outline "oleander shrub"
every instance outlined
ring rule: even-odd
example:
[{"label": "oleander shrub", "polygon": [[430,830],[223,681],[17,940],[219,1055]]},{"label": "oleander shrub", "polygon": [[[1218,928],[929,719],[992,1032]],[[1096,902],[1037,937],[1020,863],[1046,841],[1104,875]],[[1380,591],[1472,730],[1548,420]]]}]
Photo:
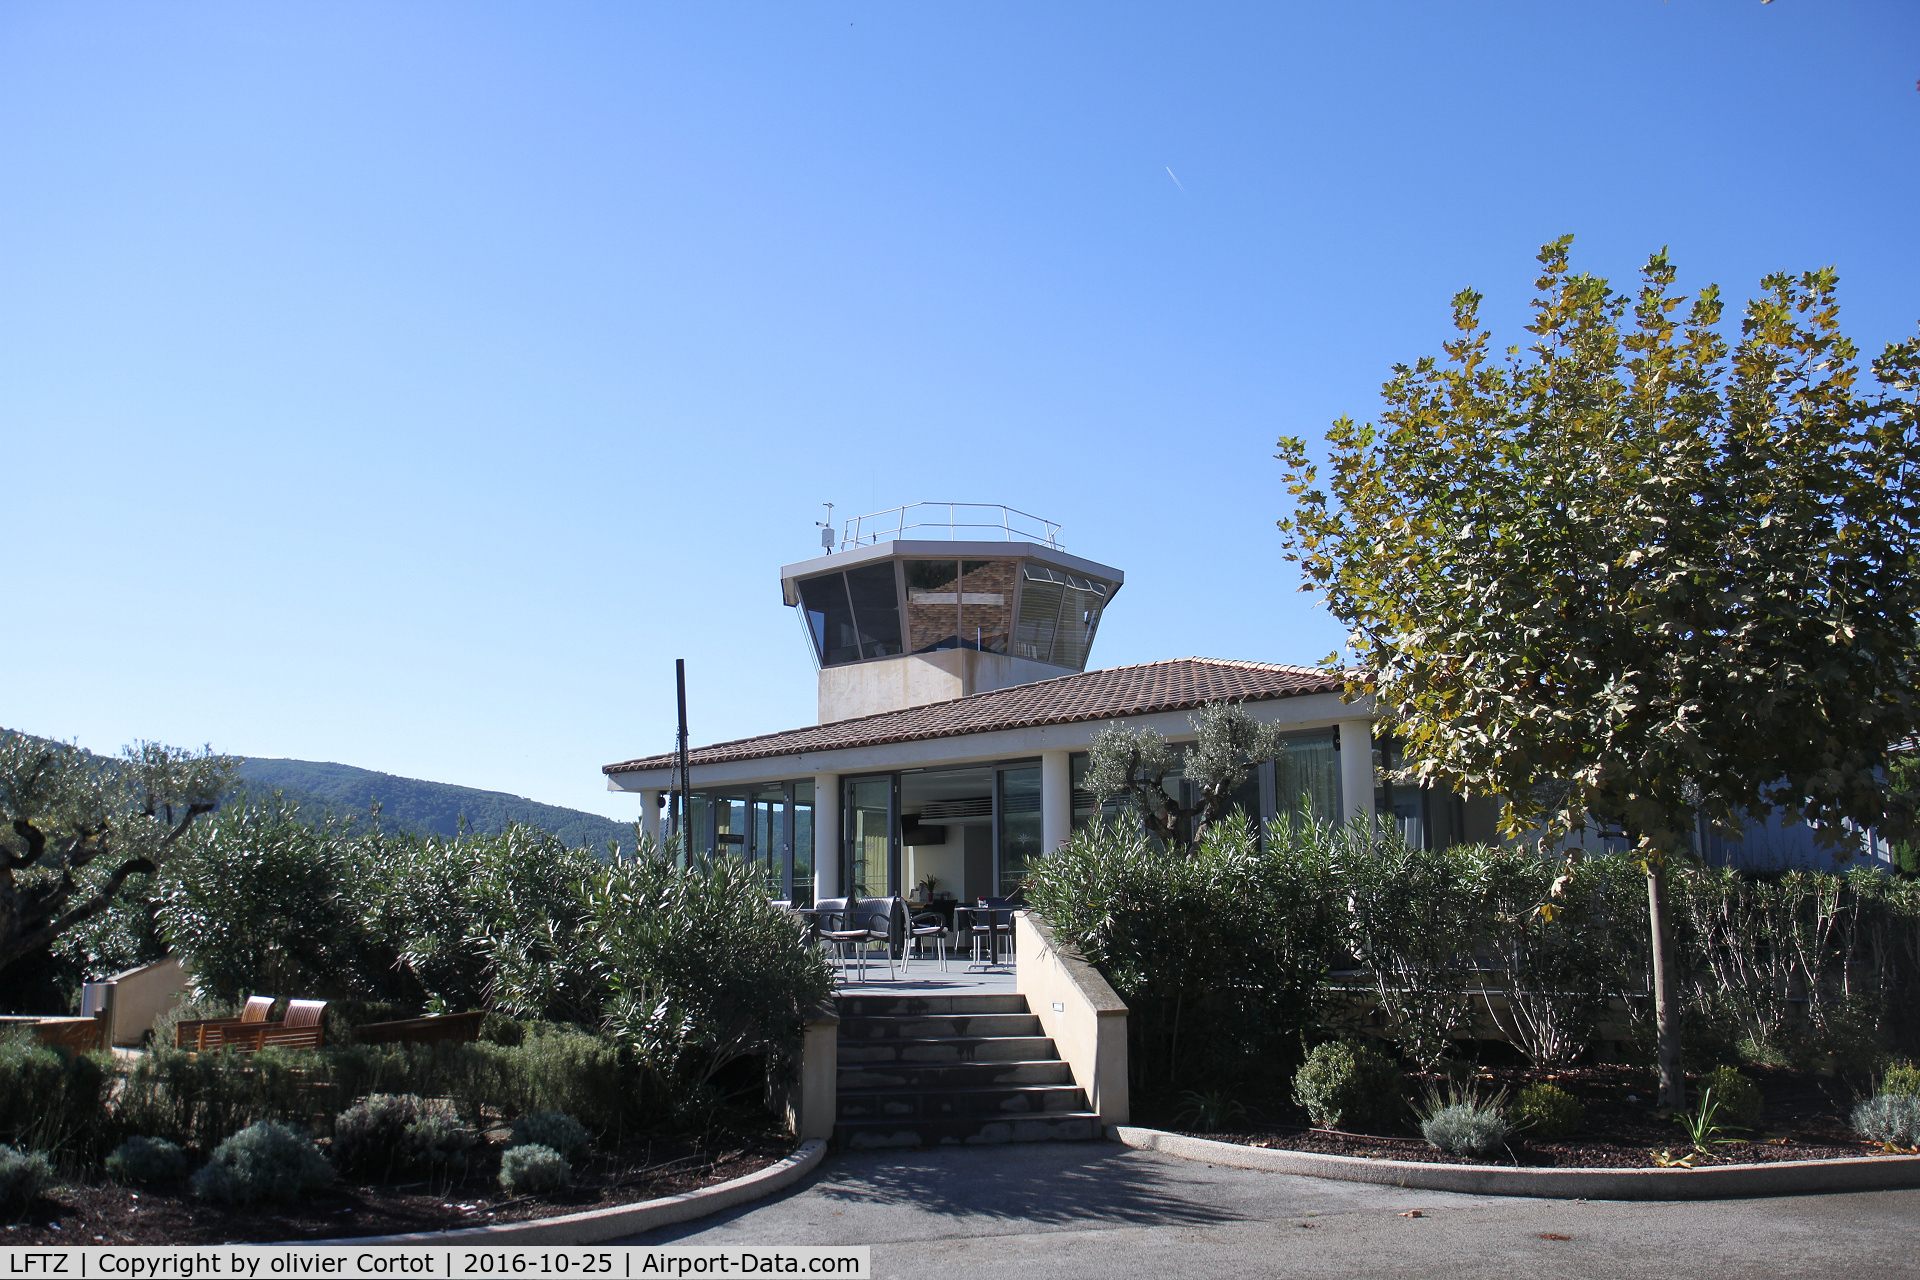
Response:
[{"label": "oleander shrub", "polygon": [[1475,949],[1486,940],[1494,913],[1487,909],[1485,886],[1486,851],[1470,845],[1431,849],[1413,847],[1393,833],[1352,827],[1330,832],[1334,873],[1345,904],[1345,942],[1371,977],[1386,1029],[1403,1056],[1424,1071],[1435,1071],[1470,1026],[1476,986]]},{"label": "oleander shrub", "polygon": [[25,1209],[35,1199],[54,1184],[52,1167],[43,1153],[22,1151],[10,1146],[0,1145],[0,1211],[15,1213]]},{"label": "oleander shrub", "polygon": [[1920,1067],[1909,1061],[1894,1064],[1885,1072],[1878,1090],[1879,1094],[1920,1098]]},{"label": "oleander shrub", "polygon": [[1404,1078],[1388,1057],[1365,1045],[1338,1041],[1321,1044],[1313,1049],[1294,1078],[1293,1095],[1318,1128],[1375,1131],[1397,1125],[1405,1111]]},{"label": "oleander shrub", "polygon": [[1853,1127],[1861,1137],[1873,1142],[1904,1147],[1920,1145],[1920,1097],[1905,1095],[1881,1094],[1857,1105],[1852,1115]]},{"label": "oleander shrub", "polygon": [[1256,1096],[1285,1082],[1300,1059],[1300,1040],[1317,1024],[1316,1002],[1331,960],[1339,951],[1335,920],[1340,900],[1329,888],[1327,854],[1319,832],[1276,823],[1264,845],[1238,812],[1208,827],[1196,849],[1170,857],[1127,818],[1090,823],[1053,854],[1030,865],[1026,900],[1054,931],[1058,944],[1079,949],[1125,1000],[1136,1100],[1173,1110],[1182,1091],[1226,1091]]},{"label": "oleander shrub", "polygon": [[538,1144],[527,1144],[510,1148],[504,1153],[498,1178],[500,1186],[511,1196],[536,1195],[564,1189],[572,1184],[572,1171],[570,1163],[554,1149]]},{"label": "oleander shrub", "polygon": [[333,1181],[334,1170],[312,1141],[284,1124],[263,1120],[247,1127],[217,1145],[208,1164],[193,1176],[191,1184],[194,1193],[207,1200],[244,1205],[294,1201],[303,1193],[323,1188]]},{"label": "oleander shrub", "polygon": [[1709,1089],[1717,1106],[1718,1118],[1729,1127],[1749,1130],[1756,1126],[1764,1109],[1764,1099],[1757,1084],[1730,1066],[1720,1066],[1700,1077],[1696,1088],[1702,1093]]},{"label": "oleander shrub", "polygon": [[192,974],[196,993],[234,1001],[258,992],[296,993],[329,999],[384,999],[400,984],[390,946],[370,933],[356,898],[380,861],[377,837],[364,838],[350,821],[305,812],[277,797],[270,801],[227,806],[163,867],[156,884],[156,909],[161,926]]},{"label": "oleander shrub", "polygon": [[1584,1107],[1578,1100],[1564,1090],[1550,1083],[1528,1084],[1517,1093],[1509,1109],[1509,1114],[1514,1128],[1542,1141],[1554,1141],[1577,1131],[1584,1119]]},{"label": "oleander shrub", "polygon": [[188,1168],[187,1157],[180,1147],[166,1139],[135,1135],[122,1143],[108,1157],[104,1166],[107,1174],[117,1182],[135,1184],[150,1184],[171,1182],[186,1175]]},{"label": "oleander shrub", "polygon": [[[595,939],[594,969],[607,985],[604,1026],[638,1069],[646,1109],[691,1120],[688,1103],[737,1061],[760,1059],[758,1102],[787,1081],[797,1063],[807,1017],[832,995],[833,973],[819,948],[808,943],[789,914],[770,905],[763,871],[729,855],[686,870],[650,854],[650,841],[640,854],[603,870],[580,890],[586,913],[582,929]],[[525,1109],[562,1110],[587,1118],[589,1109],[552,1097]],[[521,1051],[539,1050],[545,1037],[531,1037]]]},{"label": "oleander shrub", "polygon": [[1450,1088],[1444,1097],[1431,1091],[1418,1111],[1422,1135],[1430,1145],[1450,1155],[1484,1157],[1503,1146],[1511,1129],[1503,1110],[1504,1092],[1484,1096],[1470,1086]]},{"label": "oleander shrub", "polygon": [[513,1121],[511,1129],[511,1146],[540,1145],[554,1150],[570,1161],[578,1160],[586,1151],[590,1140],[589,1131],[574,1117],[566,1113],[542,1110],[524,1115]]}]

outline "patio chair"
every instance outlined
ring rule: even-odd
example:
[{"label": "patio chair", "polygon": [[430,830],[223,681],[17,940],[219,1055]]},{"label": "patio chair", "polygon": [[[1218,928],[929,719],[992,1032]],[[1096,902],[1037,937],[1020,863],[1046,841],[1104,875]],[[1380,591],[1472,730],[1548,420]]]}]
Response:
[{"label": "patio chair", "polygon": [[907,931],[908,944],[907,960],[904,966],[910,971],[912,950],[929,938],[934,939],[940,970],[945,972],[948,966],[947,945],[948,926],[942,916],[935,912],[923,912],[911,917]]},{"label": "patio chair", "polygon": [[859,959],[861,980],[864,981],[868,947],[877,941],[885,944],[890,980],[896,976],[894,966],[895,914],[903,909],[899,899],[849,899],[845,910],[840,916],[837,928],[828,928],[823,920],[822,937],[834,943],[841,957],[841,975],[844,982],[848,959]]},{"label": "patio chair", "polygon": [[820,942],[823,947],[830,945],[825,935],[829,928],[843,928],[843,919],[850,900],[846,898],[826,898],[817,900],[813,906],[802,918],[809,923],[809,940]]},{"label": "patio chair", "polygon": [[[1001,938],[1007,939],[1010,954],[1012,935],[1012,913],[1019,905],[1007,898],[983,897],[978,900],[978,907],[969,918],[973,949],[973,966],[997,966],[1003,963],[999,958],[999,943]],[[986,959],[982,961],[981,950],[983,941],[986,945]]]}]

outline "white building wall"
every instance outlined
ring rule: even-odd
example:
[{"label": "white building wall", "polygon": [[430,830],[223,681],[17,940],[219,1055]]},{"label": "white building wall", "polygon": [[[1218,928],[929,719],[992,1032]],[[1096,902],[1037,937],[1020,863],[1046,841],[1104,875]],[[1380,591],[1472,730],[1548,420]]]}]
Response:
[{"label": "white building wall", "polygon": [[836,773],[814,773],[814,861],[816,881],[815,899],[842,897],[840,883],[841,793],[840,776]]}]

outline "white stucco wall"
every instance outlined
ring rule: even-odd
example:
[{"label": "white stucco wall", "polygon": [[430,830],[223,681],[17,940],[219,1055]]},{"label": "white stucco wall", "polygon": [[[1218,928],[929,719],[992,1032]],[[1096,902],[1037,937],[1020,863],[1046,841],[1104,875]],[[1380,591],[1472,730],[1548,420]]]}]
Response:
[{"label": "white stucco wall", "polygon": [[933,703],[1076,673],[1067,669],[1007,655],[966,650],[943,650],[931,653],[907,655],[820,669],[818,689],[818,723],[827,723]]}]

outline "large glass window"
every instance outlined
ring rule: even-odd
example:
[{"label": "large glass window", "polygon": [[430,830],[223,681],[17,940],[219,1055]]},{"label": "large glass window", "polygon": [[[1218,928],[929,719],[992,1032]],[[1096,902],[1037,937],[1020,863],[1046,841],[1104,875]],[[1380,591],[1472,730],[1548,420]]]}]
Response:
[{"label": "large glass window", "polygon": [[890,867],[893,851],[892,797],[894,784],[891,776],[850,779],[846,785],[845,815],[849,865],[844,889],[850,897],[886,896],[890,886]]},{"label": "large glass window", "polygon": [[819,661],[828,666],[857,661],[861,658],[859,639],[843,574],[835,573],[805,580],[799,584],[802,604]]},{"label": "large glass window", "polygon": [[908,651],[918,653],[957,648],[1003,653],[1009,649],[1016,562],[1009,560],[916,560],[904,562],[907,584]]},{"label": "large glass window", "polygon": [[1109,821],[1116,820],[1132,812],[1132,806],[1125,797],[1117,796],[1102,798],[1095,795],[1088,785],[1086,776],[1090,768],[1090,754],[1082,752],[1070,756],[1070,771],[1072,802],[1072,827],[1076,832],[1097,818]]},{"label": "large glass window", "polygon": [[720,856],[737,856],[763,875],[768,896],[810,905],[814,891],[813,782],[776,783],[740,793],[716,791],[694,792],[691,798],[690,846],[696,864]]},{"label": "large glass window", "polygon": [[1446,790],[1390,781],[1384,771],[1398,768],[1402,762],[1397,743],[1390,739],[1379,739],[1375,751],[1375,761],[1379,779],[1375,794],[1376,812],[1382,820],[1394,822],[1408,845],[1415,848],[1444,848],[1464,840],[1464,807],[1461,798]]},{"label": "large glass window", "polygon": [[1295,823],[1307,820],[1336,821],[1341,817],[1340,757],[1334,746],[1334,737],[1330,734],[1290,739],[1281,755],[1274,763],[1274,808],[1278,814]]},{"label": "large glass window", "polygon": [[921,653],[958,647],[961,610],[959,583],[959,562],[950,559],[905,562],[907,588],[908,648],[910,652]]},{"label": "large glass window", "polygon": [[798,905],[810,905],[814,899],[815,889],[814,867],[815,861],[814,783],[807,781],[793,784],[792,855],[792,898]]},{"label": "large glass window", "polygon": [[1102,609],[1111,590],[1111,585],[1031,562],[1025,564],[1013,650],[1015,655],[1075,670],[1084,669]]},{"label": "large glass window", "polygon": [[1041,772],[1038,766],[999,770],[999,896],[1011,897],[1023,886],[1030,863],[1040,855],[1042,839]]},{"label": "large glass window", "polygon": [[712,832],[711,809],[708,796],[700,791],[689,794],[686,808],[682,847],[677,856],[678,863],[683,867],[697,863],[710,855],[712,847]]},{"label": "large glass window", "polygon": [[714,824],[712,847],[715,854],[731,853],[745,858],[748,850],[747,801],[744,796],[711,796],[710,801]]},{"label": "large glass window", "polygon": [[776,899],[788,898],[787,867],[790,837],[788,826],[791,820],[784,786],[760,790],[753,796],[749,821],[749,838],[746,859],[765,879],[767,896]]},{"label": "large glass window", "polygon": [[1009,560],[968,560],[960,562],[961,647],[1002,654],[1007,653],[1011,639],[1016,562]]},{"label": "large glass window", "polygon": [[861,642],[862,656],[868,659],[896,655],[903,651],[901,623],[894,565],[891,560],[848,570],[845,575]]}]

